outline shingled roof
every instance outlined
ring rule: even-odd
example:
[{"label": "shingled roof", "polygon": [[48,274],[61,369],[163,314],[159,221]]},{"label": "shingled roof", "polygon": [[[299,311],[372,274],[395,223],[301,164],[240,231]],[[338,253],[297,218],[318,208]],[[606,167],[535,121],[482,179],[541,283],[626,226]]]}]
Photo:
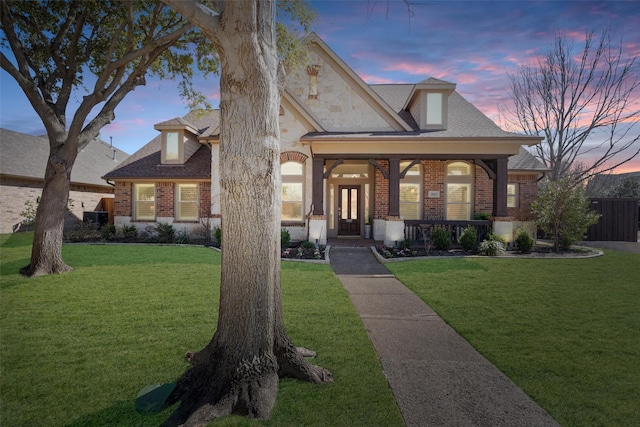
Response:
[{"label": "shingled roof", "polygon": [[[211,179],[211,157],[210,150],[206,145],[202,145],[183,165],[161,164],[161,135],[159,134],[120,165],[104,175],[104,179],[163,179],[167,178],[180,179]],[[191,112],[183,117],[169,120],[162,123],[162,125],[173,124],[187,125],[192,128],[197,130],[199,137],[204,138],[216,135],[219,131],[219,111],[215,110],[207,113],[197,112]]]},{"label": "shingled roof", "polygon": [[[47,138],[30,135],[0,128],[0,173],[4,176],[36,180],[44,180],[44,175],[49,153],[49,143]],[[71,183],[108,187],[112,187],[102,179],[102,175],[127,159],[128,154],[100,140],[94,139],[84,149],[79,152],[71,174]]]}]

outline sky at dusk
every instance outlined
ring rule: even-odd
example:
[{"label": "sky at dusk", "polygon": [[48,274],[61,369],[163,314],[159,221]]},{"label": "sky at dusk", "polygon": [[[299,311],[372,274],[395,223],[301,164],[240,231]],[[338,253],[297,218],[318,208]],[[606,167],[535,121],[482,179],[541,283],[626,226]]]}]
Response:
[{"label": "sky at dusk", "polygon": [[[543,55],[552,48],[555,35],[560,31],[575,41],[576,47],[581,49],[586,31],[593,30],[597,35],[604,28],[613,29],[616,45],[622,36],[625,55],[640,57],[640,1],[447,1],[413,1],[411,16],[404,2],[395,0],[325,1],[311,1],[319,14],[313,29],[366,83],[416,83],[428,77],[434,77],[456,83],[458,92],[500,125],[499,106],[509,104],[508,73],[515,73],[520,65],[534,63],[536,56]],[[102,130],[100,138],[131,154],[158,134],[152,125],[187,113],[186,104],[179,98],[176,82],[148,79],[146,86],[138,88],[125,99],[115,111],[116,120]],[[0,127],[35,135],[45,134],[44,127],[17,85],[6,72],[0,71]],[[196,85],[217,108],[219,97],[218,79],[214,75],[206,80],[199,78]],[[640,170],[639,157],[616,172]]]}]

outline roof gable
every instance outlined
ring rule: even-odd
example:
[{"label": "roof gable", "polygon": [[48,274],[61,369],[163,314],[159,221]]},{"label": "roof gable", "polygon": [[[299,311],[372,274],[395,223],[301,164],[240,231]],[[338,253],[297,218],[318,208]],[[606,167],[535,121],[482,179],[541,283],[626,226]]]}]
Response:
[{"label": "roof gable", "polygon": [[[330,132],[340,132],[361,130],[365,129],[371,131],[412,131],[411,126],[407,123],[339,57],[316,35],[312,34],[309,38],[311,66],[304,70],[293,70],[287,80],[287,88],[290,94],[315,115],[323,129]],[[311,76],[315,72],[317,76],[317,95],[311,94],[310,82]]]}]

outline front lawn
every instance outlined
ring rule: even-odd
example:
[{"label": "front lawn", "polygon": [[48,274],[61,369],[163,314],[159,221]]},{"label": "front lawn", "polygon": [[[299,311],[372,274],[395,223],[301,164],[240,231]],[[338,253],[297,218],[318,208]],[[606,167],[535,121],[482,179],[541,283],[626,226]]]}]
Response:
[{"label": "front lawn", "polygon": [[640,418],[640,284],[640,257],[636,254],[606,251],[606,256],[587,259],[437,259],[385,264],[397,277],[428,304],[448,323],[564,426],[636,426]]},{"label": "front lawn", "polygon": [[[64,245],[64,259],[76,269],[68,274],[27,279],[17,275],[18,269],[28,263],[32,234],[0,235],[0,426],[158,426],[168,417],[170,410],[154,415],[140,415],[133,409],[137,392],[148,384],[172,382],[187,368],[182,356],[189,350],[197,350],[205,345],[213,333],[217,309],[220,253],[201,247],[132,245]],[[314,264],[282,263],[284,319],[289,333],[296,344],[316,350],[318,355],[314,362],[330,370],[335,378],[332,384],[314,385],[282,379],[276,405],[271,420],[263,422],[231,417],[212,423],[216,425],[271,425],[402,426],[402,420],[365,330],[345,291],[328,266]]]}]

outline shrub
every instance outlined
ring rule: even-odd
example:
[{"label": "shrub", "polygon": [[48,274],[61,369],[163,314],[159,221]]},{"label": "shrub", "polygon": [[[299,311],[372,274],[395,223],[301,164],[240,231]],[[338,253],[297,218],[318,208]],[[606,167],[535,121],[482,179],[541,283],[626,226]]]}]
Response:
[{"label": "shrub", "polygon": [[315,248],[315,244],[306,240],[305,240],[301,242],[300,247],[302,247],[304,249],[308,249]]},{"label": "shrub", "polygon": [[451,245],[451,234],[450,230],[444,227],[434,227],[431,236],[431,240],[435,248],[439,250],[446,250],[450,249]]},{"label": "shrub", "polygon": [[216,226],[214,229],[214,236],[215,240],[218,245],[221,245],[222,235],[221,227],[220,226]]},{"label": "shrub", "polygon": [[474,218],[474,220],[487,220],[490,218],[490,214],[486,212],[481,212],[483,211],[475,213]]},{"label": "shrub", "polygon": [[548,238],[552,239],[555,251],[568,250],[573,242],[584,238],[589,226],[597,223],[600,215],[589,209],[589,200],[586,196],[582,186],[573,182],[570,178],[566,177],[555,181],[549,181],[544,184],[531,206],[532,211],[537,218],[535,222]]},{"label": "shrub", "polygon": [[101,235],[100,231],[96,229],[96,224],[93,222],[81,222],[72,230],[66,233],[66,239],[71,242],[97,241],[101,239]]},{"label": "shrub", "polygon": [[283,249],[289,246],[291,239],[288,229],[281,229],[281,249]]},{"label": "shrub", "polygon": [[493,241],[501,243],[504,247],[505,246],[507,245],[507,241],[499,235],[496,234],[492,232],[489,232],[486,237],[486,240],[489,241]]},{"label": "shrub", "polygon": [[478,248],[478,253],[482,255],[489,256],[495,256],[500,255],[505,252],[505,247],[503,243],[497,240],[483,240],[480,244]]},{"label": "shrub", "polygon": [[114,224],[105,224],[100,228],[100,232],[102,239],[109,241],[111,241],[115,240],[116,236],[116,228]]},{"label": "shrub", "polygon": [[127,240],[131,241],[132,240],[136,240],[138,236],[138,230],[136,226],[134,225],[126,225],[122,227],[120,231],[124,239]]},{"label": "shrub", "polygon": [[523,253],[530,253],[535,243],[535,241],[526,228],[520,228],[516,230],[515,244],[518,249]]},{"label": "shrub", "polygon": [[175,243],[180,244],[189,244],[191,240],[189,235],[185,232],[184,231],[179,233],[178,234],[175,238]]},{"label": "shrub", "polygon": [[175,236],[175,230],[171,224],[165,223],[159,223],[153,228],[157,236],[157,241],[164,243],[173,243]]},{"label": "shrub", "polygon": [[397,248],[401,250],[408,249],[411,247],[412,243],[413,243],[411,239],[405,239],[397,242]]},{"label": "shrub", "polygon": [[473,226],[469,224],[463,231],[460,237],[459,242],[465,252],[474,251],[477,247],[477,242],[478,236],[477,229]]}]

